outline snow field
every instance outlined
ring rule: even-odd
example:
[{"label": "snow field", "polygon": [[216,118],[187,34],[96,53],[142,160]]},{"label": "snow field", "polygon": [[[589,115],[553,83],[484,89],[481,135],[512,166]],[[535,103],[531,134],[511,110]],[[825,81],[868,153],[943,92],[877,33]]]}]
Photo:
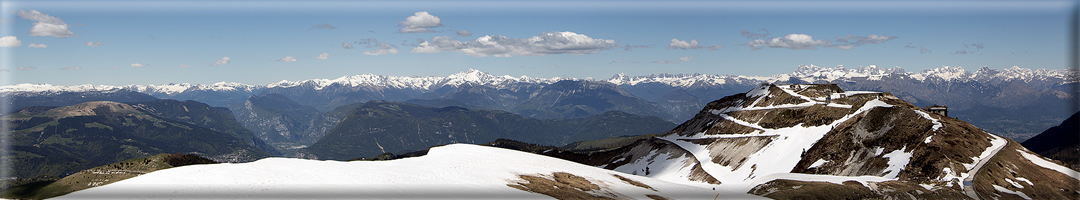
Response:
[{"label": "snow field", "polygon": [[[910,152],[895,151],[887,155],[890,159],[890,178],[881,177],[867,178],[823,175],[801,176],[805,174],[794,174],[790,172],[802,158],[801,152],[808,150],[812,146],[835,126],[876,107],[890,107],[894,106],[876,99],[867,102],[854,113],[845,116],[828,125],[809,127],[796,126],[776,129],[767,129],[755,124],[736,119],[725,114],[717,113],[721,117],[739,124],[761,130],[760,134],[748,135],[740,135],[744,137],[775,136],[774,140],[747,157],[745,162],[737,168],[730,166],[724,166],[711,162],[712,158],[708,149],[708,145],[700,145],[685,141],[679,139],[698,139],[696,138],[686,138],[675,135],[657,138],[671,142],[692,153],[697,160],[702,164],[702,169],[720,181],[723,188],[741,191],[747,191],[758,184],[781,178],[786,179],[814,181],[821,179],[837,180],[841,184],[845,180],[880,181],[895,180],[896,175],[906,166],[911,156]],[[663,180],[676,181],[655,176],[649,176]],[[802,149],[797,151],[792,149]]]},{"label": "snow field", "polygon": [[[549,177],[555,172],[565,172],[583,177],[604,188],[608,188],[622,197],[648,199],[645,194],[655,194],[672,198],[710,198],[726,192],[684,185],[597,168],[559,159],[513,150],[465,144],[454,144],[430,149],[429,155],[388,161],[357,161],[353,162],[308,160],[287,158],[269,158],[249,163],[196,165],[165,169],[108,185],[88,189],[57,198],[61,199],[70,198],[110,199],[123,198],[137,199],[154,198],[305,198],[322,197],[351,199],[368,198],[471,199],[481,197],[506,197],[536,199],[547,199],[551,197],[512,188],[506,185],[521,181],[518,175]],[[617,174],[653,187],[655,191],[631,185],[611,175]],[[736,198],[760,198],[748,194]]]}]

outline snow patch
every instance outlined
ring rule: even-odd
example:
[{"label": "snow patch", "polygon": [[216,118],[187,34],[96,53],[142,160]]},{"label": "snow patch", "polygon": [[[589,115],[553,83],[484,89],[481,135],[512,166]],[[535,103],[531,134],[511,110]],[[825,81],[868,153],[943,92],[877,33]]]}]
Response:
[{"label": "snow patch", "polygon": [[1025,187],[1024,186],[1008,178],[1005,178],[1004,180],[1009,183],[1013,186],[1021,189]]},{"label": "snow patch", "polygon": [[1041,167],[1057,171],[1075,179],[1080,180],[1080,172],[1075,171],[1069,168],[1065,167],[1044,159],[1036,155],[1034,155],[1020,149],[1015,150],[1020,153],[1024,158]]},{"label": "snow patch", "polygon": [[905,152],[906,146],[901,149],[893,151],[883,156],[883,157],[888,159],[888,165],[890,166],[885,169],[885,172],[889,172],[884,177],[892,179],[895,179],[902,170],[905,169],[910,160],[912,156],[912,152]]},{"label": "snow patch", "polygon": [[1029,184],[1027,185],[1031,185],[1033,186],[1034,184],[1032,182],[1025,178],[1021,177],[1016,177],[1015,179],[1020,181],[1024,181],[1025,182]]},{"label": "snow patch", "polygon": [[824,164],[830,162],[822,159],[819,159],[812,164],[807,168],[814,168],[822,166]]},{"label": "snow patch", "polygon": [[935,131],[944,126],[936,119],[932,118],[929,114],[924,112],[920,110],[915,110],[916,113],[920,115],[924,118],[929,120],[934,124],[932,128]]},{"label": "snow patch", "polygon": [[1022,192],[1017,191],[1013,191],[1003,187],[997,185],[993,185],[994,189],[1000,192],[1005,193],[1017,195],[1024,199],[1033,199]]}]

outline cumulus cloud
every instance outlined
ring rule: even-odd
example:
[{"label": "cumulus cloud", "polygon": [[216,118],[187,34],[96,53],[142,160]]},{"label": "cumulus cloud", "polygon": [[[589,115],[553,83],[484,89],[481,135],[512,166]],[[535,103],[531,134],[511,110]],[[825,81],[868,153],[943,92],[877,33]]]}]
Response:
[{"label": "cumulus cloud", "polygon": [[103,43],[99,41],[95,42],[93,41],[91,41],[84,44],[87,46],[94,47],[103,46]]},{"label": "cumulus cloud", "polygon": [[231,58],[227,57],[224,57],[220,59],[211,63],[209,63],[210,66],[215,67],[219,65],[229,64],[231,62]]},{"label": "cumulus cloud", "polygon": [[138,63],[134,63],[129,66],[133,67],[138,68],[144,67],[149,65],[146,65]]},{"label": "cumulus cloud", "polygon": [[283,62],[294,62],[298,61],[298,59],[294,57],[291,56],[287,56],[280,59],[274,61]]},{"label": "cumulus cloud", "polygon": [[18,47],[22,45],[22,41],[18,40],[16,36],[3,36],[5,37],[0,37],[0,47]]},{"label": "cumulus cloud", "polygon": [[337,28],[333,26],[325,23],[321,24],[320,24],[312,26],[311,29],[325,29],[332,30]]},{"label": "cumulus cloud", "polygon": [[932,53],[931,50],[923,48],[922,46],[918,47],[920,48],[920,54],[928,53]]},{"label": "cumulus cloud", "polygon": [[906,48],[918,48],[920,47],[916,47],[911,45],[912,43],[909,42],[908,44],[903,47]]},{"label": "cumulus cloud", "polygon": [[190,66],[189,65],[181,64],[180,65],[176,67],[181,68],[189,68]]},{"label": "cumulus cloud", "polygon": [[459,36],[472,36],[472,33],[466,30],[460,30],[462,31],[458,31],[455,33]]},{"label": "cumulus cloud", "polygon": [[814,40],[811,36],[804,34],[788,34],[787,36],[774,38],[753,40],[743,45],[748,47],[752,50],[758,50],[766,47],[771,48],[784,48],[796,50],[800,50],[815,49],[819,46],[830,44],[829,40]]},{"label": "cumulus cloud", "polygon": [[28,45],[28,47],[35,48],[45,48],[48,46],[44,44],[38,44],[32,43]]},{"label": "cumulus cloud", "polygon": [[324,52],[324,53],[319,54],[315,57],[320,60],[324,60],[328,59],[329,54]]},{"label": "cumulus cloud", "polygon": [[397,46],[387,43],[381,42],[376,39],[372,38],[367,38],[369,39],[364,39],[360,41],[354,43],[359,44],[365,45],[365,48],[379,48],[371,51],[365,51],[364,54],[367,55],[377,55],[394,54],[398,53]]},{"label": "cumulus cloud", "polygon": [[470,56],[478,57],[515,55],[520,56],[534,56],[554,54],[591,54],[603,50],[619,47],[615,40],[605,39],[595,39],[582,34],[570,32],[547,32],[528,38],[511,38],[504,36],[484,36],[471,41],[462,41],[454,40],[449,37],[439,36],[424,42],[410,51],[417,53],[433,53],[445,51],[458,51]]},{"label": "cumulus cloud", "polygon": [[29,36],[50,36],[62,38],[77,36],[79,36],[68,30],[68,25],[58,18],[47,15],[35,10],[26,11],[20,10],[15,13],[26,20],[36,21],[30,29]]},{"label": "cumulus cloud", "polygon": [[343,47],[345,49],[352,49],[354,48],[352,44],[351,43],[343,42],[342,48]]},{"label": "cumulus cloud", "polygon": [[31,71],[37,69],[36,67],[19,67],[16,69],[23,71]]},{"label": "cumulus cloud", "polygon": [[676,39],[678,38],[673,38],[670,44],[669,45],[669,49],[684,49],[682,50],[691,49],[707,49],[711,51],[714,51],[724,46],[719,45],[703,46],[699,46],[698,40],[697,42],[696,39],[693,39],[688,42],[686,41]]},{"label": "cumulus cloud", "polygon": [[75,66],[73,67],[62,68],[59,70],[79,70],[82,68]]},{"label": "cumulus cloud", "polygon": [[769,34],[767,29],[766,31],[764,28],[759,30],[763,32],[764,33],[757,33],[751,32],[747,30],[746,29],[742,30],[741,35],[749,39],[759,39],[768,37]]},{"label": "cumulus cloud", "polygon": [[435,32],[429,28],[431,28],[443,26],[439,17],[432,15],[425,11],[417,12],[412,16],[407,17],[404,21],[399,22],[399,26],[403,27],[399,31],[399,33],[414,33],[431,32]]},{"label": "cumulus cloud", "polygon": [[682,61],[688,61],[693,59],[694,58],[690,56],[686,56],[684,57],[680,57],[679,60]]}]

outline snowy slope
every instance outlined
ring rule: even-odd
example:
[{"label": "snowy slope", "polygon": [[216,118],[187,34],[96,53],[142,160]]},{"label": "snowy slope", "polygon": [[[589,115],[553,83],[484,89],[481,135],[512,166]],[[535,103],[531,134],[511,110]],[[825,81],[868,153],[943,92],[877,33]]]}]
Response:
[{"label": "snowy slope", "polygon": [[[370,199],[401,198],[416,199],[467,199],[486,198],[505,199],[509,198],[546,199],[550,197],[513,188],[507,185],[529,182],[521,179],[518,175],[527,175],[551,178],[554,172],[564,172],[582,177],[602,189],[589,191],[592,195],[620,198],[651,199],[645,195],[656,195],[677,199],[710,199],[722,193],[726,198],[750,199],[761,198],[739,192],[726,192],[709,188],[694,187],[592,167],[554,158],[507,149],[464,144],[454,144],[433,148],[424,156],[387,161],[357,161],[351,162],[306,160],[285,158],[269,158],[250,163],[197,165],[187,166],[157,171],[122,181],[61,196],[56,199],[136,199],[159,198],[319,198]],[[620,179],[615,174],[649,186],[653,189],[636,186]]]},{"label": "snowy slope", "polygon": [[[797,174],[783,175],[791,172],[802,158],[802,153],[804,153],[833,128],[853,117],[858,116],[869,110],[879,107],[890,107],[894,106],[877,99],[870,100],[843,117],[830,123],[816,126],[798,126],[778,128],[765,128],[757,123],[744,121],[728,115],[728,113],[739,111],[760,111],[767,110],[805,108],[815,105],[824,105],[830,107],[851,108],[851,105],[817,101],[813,98],[798,94],[786,85],[776,86],[765,85],[748,92],[746,96],[754,99],[745,106],[734,106],[721,109],[710,109],[709,112],[723,119],[739,125],[756,129],[753,133],[747,134],[714,135],[703,132],[692,135],[669,134],[658,138],[672,143],[693,154],[706,172],[719,180],[724,188],[745,191],[761,183],[776,179],[809,180],[824,179],[878,181],[895,180],[895,174],[885,177],[842,177],[822,178],[829,175],[806,176]],[[732,139],[745,138],[767,138],[767,144],[755,149],[737,165],[726,165],[713,162],[714,157],[730,149],[711,143],[703,143],[699,141],[716,138]],[[778,95],[776,90],[805,101],[794,104],[769,104],[761,101],[768,101],[766,97],[774,97]],[[657,159],[642,159],[637,162],[648,162],[655,166],[666,165]],[[844,94],[882,95],[876,92],[852,91]],[[894,165],[902,166],[908,163],[906,159]],[[685,179],[661,179],[671,181],[688,181]],[[620,171],[631,171],[635,169],[620,168]],[[893,157],[901,157],[902,151]]]},{"label": "snowy slope", "polygon": [[[605,168],[685,184],[712,184],[724,189],[766,195],[779,191],[792,191],[780,195],[826,191],[800,191],[800,187],[808,185],[819,188],[828,183],[845,188],[849,180],[857,183],[853,190],[864,188],[876,195],[892,198],[906,198],[910,195],[930,195],[925,197],[962,197],[962,179],[975,176],[981,165],[999,157],[994,154],[1007,144],[1009,140],[986,132],[962,121],[926,112],[887,93],[867,91],[843,91],[835,85],[802,84],[798,85],[761,85],[745,93],[726,97],[710,103],[692,119],[666,134],[589,159],[605,161],[591,163]],[[1022,170],[1049,174],[1066,173],[1060,165],[1031,161],[1043,168]],[[1077,189],[1074,185],[1063,184],[1041,191],[1040,195],[1070,195],[1054,191],[1069,191]],[[986,185],[978,185],[980,193],[993,189]]]}]

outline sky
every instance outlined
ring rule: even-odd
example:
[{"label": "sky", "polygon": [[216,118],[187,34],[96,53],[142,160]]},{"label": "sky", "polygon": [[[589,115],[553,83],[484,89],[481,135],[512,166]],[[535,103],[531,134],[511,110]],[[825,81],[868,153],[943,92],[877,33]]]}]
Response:
[{"label": "sky", "polygon": [[267,84],[285,80],[328,79],[360,74],[404,76],[445,76],[472,68],[496,75],[606,79],[622,72],[632,76],[666,73],[690,73],[762,76],[792,72],[800,65],[855,68],[859,66],[900,67],[910,72],[945,66],[958,66],[973,71],[981,67],[1000,69],[1013,67],[1067,69],[1070,57],[1070,19],[1077,10],[1077,1],[597,1],[136,1],[0,1],[0,76],[2,85],[25,83],[64,85],[93,84],[109,85],[236,82],[250,84]]}]

